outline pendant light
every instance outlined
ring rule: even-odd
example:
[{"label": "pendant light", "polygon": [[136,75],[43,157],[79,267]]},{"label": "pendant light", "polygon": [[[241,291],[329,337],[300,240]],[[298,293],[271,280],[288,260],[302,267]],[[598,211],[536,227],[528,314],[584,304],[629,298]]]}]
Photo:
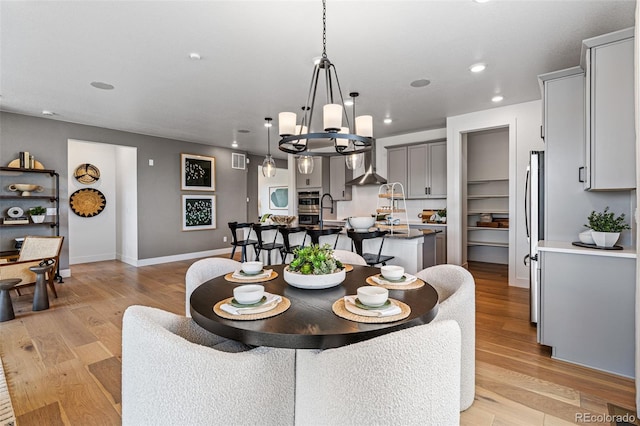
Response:
[{"label": "pendant light", "polygon": [[262,166],[262,172],[263,176],[267,178],[273,178],[276,174],[276,166],[275,162],[270,153],[270,131],[272,118],[266,117],[264,126],[267,128],[268,153],[263,161]]},{"label": "pendant light", "polygon": [[[278,118],[280,139],[279,144],[280,150],[297,156],[298,169],[300,173],[309,174],[313,169],[313,156],[324,156],[345,155],[347,159],[354,154],[360,154],[371,149],[373,143],[372,116],[354,117],[351,123],[343,107],[344,100],[335,67],[327,57],[326,48],[326,0],[323,0],[323,51],[321,59],[315,64],[306,104],[303,108],[302,120],[300,125],[296,125],[297,119],[296,113],[290,112],[281,112]],[[326,102],[322,107],[322,123],[317,124],[312,121],[318,92],[318,84],[323,75],[326,95]],[[315,131],[311,129],[315,127],[321,127],[322,131]],[[362,157],[353,157],[353,161],[357,159]],[[347,125],[343,127],[343,120]]]}]

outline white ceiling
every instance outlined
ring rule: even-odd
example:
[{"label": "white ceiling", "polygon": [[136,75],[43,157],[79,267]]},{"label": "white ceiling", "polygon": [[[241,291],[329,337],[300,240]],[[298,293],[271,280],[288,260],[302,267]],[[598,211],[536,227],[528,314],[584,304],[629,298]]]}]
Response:
[{"label": "white ceiling", "polygon": [[[226,147],[235,139],[243,151],[266,154],[265,116],[277,117],[279,111],[298,111],[306,101],[314,58],[322,52],[322,0],[263,1],[0,1],[0,110],[42,117],[42,110],[54,111],[54,119]],[[358,114],[373,114],[376,138],[444,126],[446,117],[496,107],[490,100],[495,93],[504,95],[503,106],[541,98],[536,75],[579,65],[581,40],[634,25],[635,1],[561,1],[495,0],[482,4],[470,0],[404,1],[327,0],[327,55],[336,67],[344,95],[359,90]],[[467,67],[476,62],[489,64],[482,74],[471,74]],[[433,83],[423,88],[411,88],[410,81],[426,78]],[[95,81],[113,84],[115,90],[98,90],[89,84]],[[277,125],[272,132],[272,152],[277,153]],[[189,59],[191,51],[202,55],[200,62]],[[395,121],[388,126],[381,122],[388,115]]]}]

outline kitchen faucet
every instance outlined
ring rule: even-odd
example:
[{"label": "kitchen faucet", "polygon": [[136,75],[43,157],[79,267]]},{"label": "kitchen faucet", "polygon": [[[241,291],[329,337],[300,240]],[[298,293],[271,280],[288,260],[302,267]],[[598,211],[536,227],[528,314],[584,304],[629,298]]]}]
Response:
[{"label": "kitchen faucet", "polygon": [[[320,229],[323,229],[323,213],[324,209],[330,209],[330,213],[333,214],[334,211],[333,206],[333,202],[334,202],[333,198],[330,193],[326,193],[322,195],[320,203],[320,212],[319,225]],[[329,207],[324,207],[323,203],[325,198],[328,196],[331,204]]]}]

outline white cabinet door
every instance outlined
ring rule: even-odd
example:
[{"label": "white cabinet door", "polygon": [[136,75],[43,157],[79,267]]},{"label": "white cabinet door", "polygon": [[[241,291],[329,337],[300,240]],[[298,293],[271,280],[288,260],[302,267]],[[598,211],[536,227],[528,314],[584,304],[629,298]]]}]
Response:
[{"label": "white cabinet door", "polygon": [[596,190],[608,190],[631,189],[636,188],[635,175],[635,146],[633,57],[634,38],[633,37],[592,47],[587,53],[587,81],[588,123],[586,143],[587,172],[588,176],[585,183],[585,189]]}]

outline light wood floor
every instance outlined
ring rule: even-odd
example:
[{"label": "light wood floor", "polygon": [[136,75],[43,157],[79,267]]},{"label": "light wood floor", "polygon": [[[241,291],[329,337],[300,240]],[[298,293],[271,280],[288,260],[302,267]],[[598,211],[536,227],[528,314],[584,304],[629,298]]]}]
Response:
[{"label": "light wood floor", "polygon": [[[20,298],[13,295],[16,320],[0,323],[0,350],[14,407],[19,425],[120,425],[121,323],[124,310],[133,303],[152,306],[180,314],[184,314],[184,274],[191,261],[136,268],[116,261],[108,261],[72,266],[73,277],[58,285],[59,298],[52,301],[50,310],[31,312],[32,297],[27,289]],[[469,267],[477,282],[476,399],[472,407],[462,414],[462,425],[555,425],[575,423],[580,412],[595,415],[609,413],[608,403],[634,409],[634,384],[631,380],[551,359],[549,349],[536,344],[535,328],[528,321],[528,290],[507,287],[507,268],[486,264],[474,264]]]}]

